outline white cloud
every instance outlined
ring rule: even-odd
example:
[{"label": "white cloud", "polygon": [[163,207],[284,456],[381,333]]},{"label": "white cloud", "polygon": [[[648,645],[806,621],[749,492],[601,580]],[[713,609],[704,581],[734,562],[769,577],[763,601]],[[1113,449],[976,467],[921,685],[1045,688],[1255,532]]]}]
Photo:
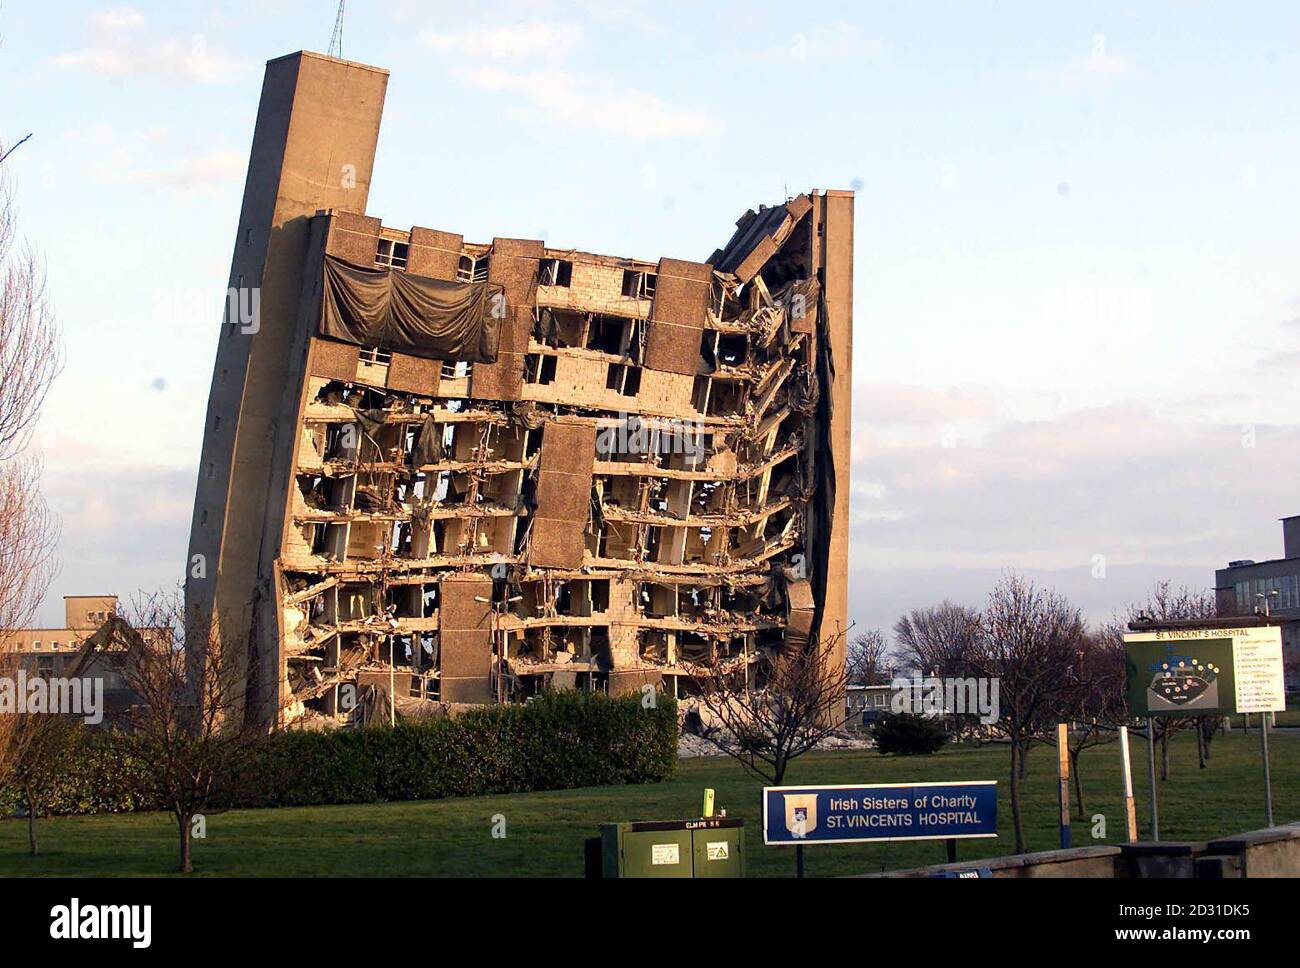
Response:
[{"label": "white cloud", "polygon": [[92,26],[101,30],[115,32],[136,29],[144,25],[145,19],[140,12],[129,6],[124,6],[91,14],[90,21]]},{"label": "white cloud", "polygon": [[97,122],[86,127],[64,131],[62,137],[70,147],[69,155],[84,159],[84,172],[96,181],[108,184],[131,182],[189,192],[207,189],[242,178],[247,160],[246,153],[226,148],[217,148],[197,153],[189,145],[179,142],[169,129],[156,127],[132,131],[119,131],[107,123]]},{"label": "white cloud", "polygon": [[560,71],[513,72],[493,67],[458,68],[453,72],[466,83],[483,91],[512,93],[523,99],[529,107],[512,109],[511,116],[519,120],[538,120],[571,128],[596,130],[640,140],[707,136],[720,130],[720,123],[706,112],[675,107],[652,93],[617,87],[607,80]]},{"label": "white cloud", "polygon": [[1107,82],[1139,73],[1137,65],[1131,60],[1125,57],[1109,53],[1103,45],[1095,48],[1088,56],[1070,62],[1058,74],[1067,88],[1075,88]]},{"label": "white cloud", "polygon": [[[173,589],[184,576],[185,551],[192,511],[196,471],[137,463],[125,467],[115,459],[104,464],[48,461],[43,479],[43,494],[61,520],[62,528],[58,552],[63,569],[47,592],[41,611],[42,622],[54,626],[62,624],[61,596],[107,592],[131,600],[137,592]],[[80,437],[71,444],[74,453],[87,447]]]},{"label": "white cloud", "polygon": [[1135,69],[1133,63],[1122,57],[1106,55],[1089,57],[1082,68],[1088,73],[1099,75],[1112,76],[1124,75],[1133,73]]},{"label": "white cloud", "polygon": [[[1300,475],[1300,429],[1292,424],[1260,425],[1254,438],[1244,438],[1240,427],[1174,417],[1149,404],[1133,402],[1067,413],[1052,420],[1001,423],[975,444],[962,439],[945,448],[936,422],[929,430],[896,436],[889,426],[864,432],[855,442],[854,473],[871,485],[853,488],[854,525],[863,559],[876,568],[907,565],[937,569],[936,582],[945,567],[1068,567],[1085,565],[1095,553],[1128,563],[1172,562],[1210,572],[1229,558],[1252,552],[1242,536],[1292,510],[1275,482]],[[871,428],[873,413],[857,410],[855,418]]]},{"label": "white cloud", "polygon": [[126,172],[126,177],[134,181],[156,184],[183,191],[203,190],[237,179],[244,174],[246,159],[245,155],[233,150],[218,150],[211,153],[179,159],[169,165],[145,168],[136,168]]},{"label": "white cloud", "polygon": [[569,129],[601,131],[637,140],[706,136],[720,130],[720,122],[705,111],[674,106],[652,92],[624,87],[605,75],[527,65],[573,55],[585,45],[585,34],[581,23],[568,22],[476,27],[452,32],[424,31],[420,35],[420,44],[446,57],[449,72],[464,84],[482,91],[512,96],[515,104],[504,112],[514,121],[539,121]]},{"label": "white cloud", "polygon": [[580,46],[583,40],[583,28],[577,24],[540,24],[517,26],[476,28],[452,33],[422,32],[419,39],[422,45],[439,53],[475,58],[518,61],[535,57],[548,58],[561,57]]},{"label": "white cloud", "polygon": [[792,34],[786,46],[761,52],[765,60],[774,55],[797,61],[824,62],[847,58],[872,59],[883,55],[887,49],[884,40],[878,37],[865,35],[854,24],[840,21]]},{"label": "white cloud", "polygon": [[[850,616],[869,626],[889,627],[904,609],[950,599],[977,605],[1002,572],[1011,568],[1069,595],[1091,618],[1100,619],[1143,597],[1154,581],[1165,577],[1203,589],[1213,586],[1214,570],[1235,557],[1269,558],[1281,553],[1281,535],[1275,519],[1298,511],[1293,494],[1278,483],[1300,476],[1300,427],[1293,423],[1260,425],[1253,440],[1244,439],[1240,425],[1215,423],[1186,413],[1183,407],[1134,402],[1064,413],[1052,420],[999,422],[974,443],[962,439],[948,448],[941,442],[940,426],[962,419],[971,409],[968,394],[913,388],[912,398],[928,401],[929,419],[895,425],[868,409],[856,407],[850,523]],[[976,408],[984,415],[999,409],[991,399]],[[1098,555],[1105,563],[1104,579],[1094,575]]]},{"label": "white cloud", "polygon": [[232,80],[250,69],[250,64],[211,51],[206,36],[197,34],[184,41],[176,38],[147,38],[131,32],[144,24],[143,17],[128,7],[91,17],[94,39],[88,46],[60,53],[49,60],[56,67],[81,70],[104,77],[147,77],[178,82],[201,83],[220,83]]}]

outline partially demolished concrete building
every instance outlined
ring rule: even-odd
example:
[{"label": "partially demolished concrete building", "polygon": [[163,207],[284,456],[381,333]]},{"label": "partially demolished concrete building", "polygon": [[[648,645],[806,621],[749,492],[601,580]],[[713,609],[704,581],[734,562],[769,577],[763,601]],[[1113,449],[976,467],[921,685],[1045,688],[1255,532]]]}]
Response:
[{"label": "partially demolished concrete building", "polygon": [[753,687],[757,657],[845,627],[854,216],[852,192],[813,192],[744,214],[727,244],[704,260],[614,258],[512,237],[474,243],[442,228],[393,229],[365,212],[387,76],[381,69],[299,52],[267,64],[230,279],[232,291],[258,295],[232,299],[217,351],[192,528],[187,598],[191,607],[216,616],[223,638],[247,651],[260,695],[282,724],[305,718],[353,719],[357,695],[378,695],[384,714],[426,704],[519,701],[544,689],[566,687],[624,693],[650,685],[685,696],[702,669],[734,669],[737,688]]}]

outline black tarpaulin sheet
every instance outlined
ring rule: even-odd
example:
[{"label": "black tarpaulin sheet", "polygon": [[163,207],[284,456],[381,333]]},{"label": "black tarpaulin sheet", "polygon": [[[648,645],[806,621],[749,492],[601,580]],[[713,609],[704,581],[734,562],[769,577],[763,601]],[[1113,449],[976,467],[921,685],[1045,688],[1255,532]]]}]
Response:
[{"label": "black tarpaulin sheet", "polygon": [[[818,335],[817,380],[826,391],[818,393],[816,428],[817,436],[815,466],[817,487],[814,501],[818,511],[814,516],[814,533],[812,537],[815,557],[811,576],[815,601],[821,603],[809,634],[815,642],[819,638],[830,574],[830,554],[833,521],[836,504],[836,478],[835,461],[831,440],[833,410],[832,387],[836,373],[831,344],[829,320],[824,293],[819,293],[817,319]],[[834,634],[839,630],[830,630],[829,634]]]},{"label": "black tarpaulin sheet", "polygon": [[430,359],[484,363],[496,363],[500,337],[502,290],[498,284],[449,282],[382,268],[363,267],[326,254],[319,335],[362,346],[383,348]]},{"label": "black tarpaulin sheet", "polygon": [[421,427],[416,444],[412,451],[411,463],[414,468],[439,463],[443,456],[443,427],[435,422],[432,416],[426,415]]}]

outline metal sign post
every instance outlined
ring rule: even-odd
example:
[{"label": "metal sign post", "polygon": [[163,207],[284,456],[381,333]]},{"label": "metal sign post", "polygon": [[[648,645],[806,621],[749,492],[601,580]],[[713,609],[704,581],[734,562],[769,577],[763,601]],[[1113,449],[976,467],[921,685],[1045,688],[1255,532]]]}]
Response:
[{"label": "metal sign post", "polygon": [[1265,796],[1266,827],[1274,827],[1273,804],[1272,800],[1270,766],[1268,739],[1268,713],[1260,712],[1261,753],[1262,754]]},{"label": "metal sign post", "polygon": [[1159,841],[1159,820],[1155,765],[1155,729],[1153,717],[1148,717],[1148,766],[1150,789],[1150,812],[1151,834],[1153,841]]}]

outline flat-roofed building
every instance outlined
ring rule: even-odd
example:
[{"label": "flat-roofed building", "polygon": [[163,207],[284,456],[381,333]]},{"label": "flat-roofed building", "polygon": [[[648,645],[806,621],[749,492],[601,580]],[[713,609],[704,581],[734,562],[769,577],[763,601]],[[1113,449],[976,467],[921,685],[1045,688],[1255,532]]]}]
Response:
[{"label": "flat-roofed building", "polygon": [[1283,526],[1283,557],[1259,561],[1247,559],[1235,560],[1215,573],[1216,599],[1220,613],[1244,615],[1253,614],[1256,608],[1263,610],[1267,602],[1269,614],[1289,619],[1282,627],[1284,659],[1287,691],[1300,691],[1300,515],[1280,519]]},{"label": "flat-roofed building", "polygon": [[[113,595],[64,596],[65,624],[59,628],[29,628],[0,633],[0,652],[17,654],[19,667],[28,675],[47,679],[68,677],[77,664],[83,646],[118,610],[118,597]],[[95,654],[83,665],[77,675],[103,679],[106,713],[111,716],[135,702],[135,694],[129,690],[121,673],[119,659],[110,653]]]},{"label": "flat-roofed building", "polygon": [[93,596],[64,596],[65,624],[59,628],[36,628],[20,629],[0,634],[0,651],[52,657],[74,654],[85,640],[98,630],[109,617],[116,613],[118,600],[115,595],[97,595]]}]

